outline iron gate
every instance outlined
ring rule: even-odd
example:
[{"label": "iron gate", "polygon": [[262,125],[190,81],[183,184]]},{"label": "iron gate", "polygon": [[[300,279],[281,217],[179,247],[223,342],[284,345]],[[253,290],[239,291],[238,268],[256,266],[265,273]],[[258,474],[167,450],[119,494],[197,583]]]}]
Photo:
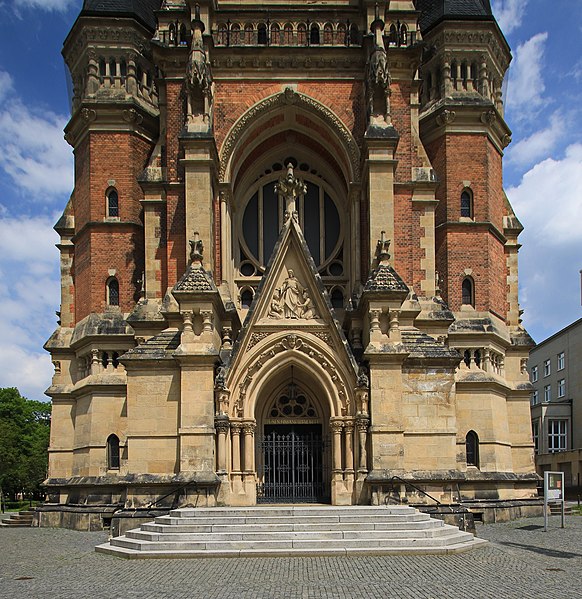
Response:
[{"label": "iron gate", "polygon": [[257,503],[321,503],[329,501],[329,478],[326,466],[325,444],[321,434],[321,427],[303,426],[299,425],[291,428],[280,426],[266,427],[265,436],[258,442],[258,466]]}]

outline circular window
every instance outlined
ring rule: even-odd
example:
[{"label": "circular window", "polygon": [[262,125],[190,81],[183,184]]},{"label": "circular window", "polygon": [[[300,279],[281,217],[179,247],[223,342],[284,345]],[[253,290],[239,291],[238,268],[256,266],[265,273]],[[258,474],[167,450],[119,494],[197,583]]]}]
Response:
[{"label": "circular window", "polygon": [[[258,268],[263,268],[269,261],[284,222],[284,199],[277,194],[275,187],[277,179],[273,179],[269,182],[261,184],[246,203],[242,219],[242,236],[241,251],[244,259],[240,266],[242,276],[250,276],[247,266],[250,261]],[[323,186],[311,181],[305,181],[306,193],[298,198],[296,205],[301,228],[315,264],[320,267],[337,257],[340,247],[340,235],[341,231],[340,214],[335,202]],[[341,262],[336,260],[334,266],[335,273],[343,272]]]}]

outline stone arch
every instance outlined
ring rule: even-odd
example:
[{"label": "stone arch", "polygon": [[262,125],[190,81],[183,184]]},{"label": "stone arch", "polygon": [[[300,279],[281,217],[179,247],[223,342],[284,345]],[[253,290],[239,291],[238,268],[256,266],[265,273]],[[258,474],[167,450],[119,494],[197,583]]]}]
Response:
[{"label": "stone arch", "polygon": [[343,151],[345,162],[349,171],[347,174],[350,181],[360,181],[360,152],[357,144],[351,133],[339,117],[329,108],[317,100],[303,93],[295,91],[292,87],[286,87],[283,91],[265,98],[257,103],[246,111],[231,128],[226,137],[220,151],[219,181],[224,184],[231,180],[232,161],[235,150],[245,139],[253,129],[253,123],[272,112],[275,112],[286,106],[292,105],[300,110],[316,117],[335,138]]},{"label": "stone arch", "polygon": [[297,367],[296,373],[308,384],[320,387],[323,395],[328,401],[328,412],[330,417],[351,416],[355,414],[354,390],[355,386],[355,373],[339,362],[329,347],[316,337],[308,333],[300,334],[271,334],[245,353],[244,360],[236,368],[231,380],[226,381],[231,390],[230,405],[230,414],[235,417],[254,420],[257,408],[257,401],[268,390],[269,382],[281,378],[284,371],[292,365]]}]

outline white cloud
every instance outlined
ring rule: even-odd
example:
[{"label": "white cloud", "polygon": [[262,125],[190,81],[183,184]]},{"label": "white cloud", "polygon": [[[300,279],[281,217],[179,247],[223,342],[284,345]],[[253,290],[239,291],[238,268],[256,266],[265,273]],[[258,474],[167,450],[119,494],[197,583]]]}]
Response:
[{"label": "white cloud", "polygon": [[4,71],[0,71],[0,86],[4,80],[7,87],[0,87],[0,167],[10,178],[18,190],[32,199],[44,200],[71,191],[73,184],[73,160],[71,150],[64,140],[62,132],[67,120],[65,117],[46,110],[42,111],[26,105],[14,92],[11,76]]},{"label": "white cloud", "polygon": [[79,0],[13,0],[13,7],[17,12],[21,9],[27,9],[31,8],[43,10],[50,12],[64,12],[73,6],[79,4]]},{"label": "white cloud", "polygon": [[566,120],[561,113],[557,112],[550,116],[548,126],[513,144],[508,151],[507,156],[507,163],[515,165],[519,167],[528,166],[552,153],[558,143],[561,139],[566,130]]},{"label": "white cloud", "polygon": [[520,256],[521,303],[525,309],[524,320],[526,327],[530,328],[538,342],[582,316],[580,304],[580,278],[579,271],[582,267],[582,158],[582,143],[569,145],[562,159],[549,158],[537,164],[524,175],[519,185],[508,189],[507,193],[512,204],[525,229],[519,239],[523,244]]},{"label": "white cloud", "polygon": [[16,387],[25,395],[34,399],[43,399],[43,393],[51,380],[51,368],[49,356],[41,347],[57,325],[55,311],[58,307],[60,290],[58,250],[53,246],[59,239],[52,229],[54,217],[22,217],[0,216],[0,223],[0,324],[0,387]]},{"label": "white cloud", "polygon": [[512,116],[518,120],[527,120],[535,116],[544,103],[543,95],[545,88],[542,71],[545,47],[548,36],[547,31],[537,34],[516,48],[514,63],[510,66],[509,75],[509,87],[507,99],[508,110],[512,110]]},{"label": "white cloud", "polygon": [[492,4],[492,8],[501,29],[506,35],[510,33],[521,25],[526,9],[529,0],[493,0]]}]

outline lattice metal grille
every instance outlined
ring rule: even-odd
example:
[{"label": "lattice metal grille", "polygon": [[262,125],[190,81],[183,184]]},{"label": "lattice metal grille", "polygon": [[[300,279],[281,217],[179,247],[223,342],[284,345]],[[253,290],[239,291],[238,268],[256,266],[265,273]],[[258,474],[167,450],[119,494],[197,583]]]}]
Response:
[{"label": "lattice metal grille", "polygon": [[259,481],[257,485],[257,503],[312,503],[329,501],[329,471],[326,458],[326,445],[320,433],[312,429],[322,427],[298,426],[291,428],[280,426],[269,432],[259,441],[258,469]]}]

